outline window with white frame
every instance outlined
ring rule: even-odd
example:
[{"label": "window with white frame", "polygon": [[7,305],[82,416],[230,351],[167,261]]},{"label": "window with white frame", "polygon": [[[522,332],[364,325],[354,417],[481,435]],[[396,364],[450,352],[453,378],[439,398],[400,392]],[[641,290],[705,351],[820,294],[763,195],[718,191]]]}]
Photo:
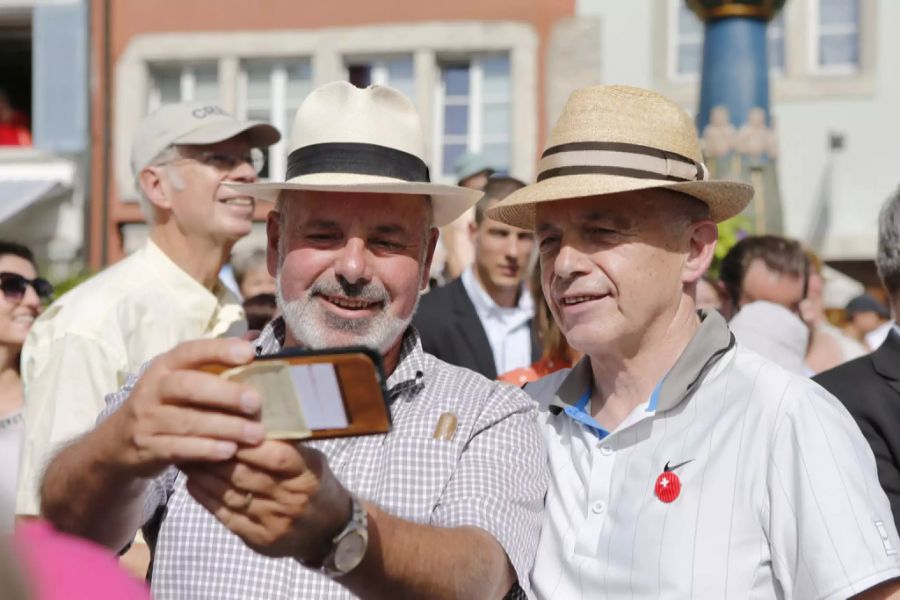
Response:
[{"label": "window with white frame", "polygon": [[768,62],[769,70],[774,74],[782,74],[785,68],[785,24],[783,11],[781,11],[768,23],[767,30],[767,42]]},{"label": "window with white frame", "polygon": [[391,57],[385,57],[368,60],[361,60],[351,59],[346,61],[348,80],[358,87],[364,88],[370,85],[384,85],[392,87],[400,91],[414,103],[416,102],[415,91],[415,82],[413,57],[410,55]]},{"label": "window with white frame", "polygon": [[[681,0],[671,0],[670,42],[669,59],[669,76],[672,81],[692,81],[699,78],[702,70],[702,57],[705,31],[703,21]],[[783,13],[779,12],[769,23],[767,29],[767,41],[769,69],[775,73],[781,73],[785,66],[785,29]]]},{"label": "window with white frame", "polygon": [[814,57],[814,63],[819,71],[844,73],[858,71],[860,64],[860,0],[815,0],[813,4],[816,15],[812,29],[813,35],[812,41]]},{"label": "window with white frame", "polygon": [[267,157],[266,164],[260,176],[272,180],[283,180],[285,175],[289,145],[289,138],[296,110],[312,89],[312,72],[311,63],[308,58],[288,58],[273,60],[242,60],[238,81],[237,108],[236,112],[238,117],[244,119],[265,121],[277,128],[282,134],[281,140],[264,151]]},{"label": "window with white frame", "polygon": [[435,105],[435,125],[436,139],[432,169],[434,180],[452,181],[453,177],[453,167],[458,158],[467,152],[480,153],[495,170],[508,173],[511,165],[512,119],[512,98],[509,54],[478,54],[462,60],[443,60],[439,62],[440,73]]},{"label": "window with white frame", "polygon": [[218,102],[220,97],[218,70],[218,64],[214,61],[205,62],[155,65],[150,65],[150,88],[147,105],[148,112],[152,111],[164,104],[192,101],[203,101]]},{"label": "window with white frame", "polygon": [[670,74],[673,80],[686,79],[694,79],[699,77],[702,67],[702,56],[704,37],[704,23],[682,2],[678,2],[673,35],[674,44],[671,51]]},{"label": "window with white frame", "polygon": [[[252,31],[170,32],[137,36],[129,42],[125,57],[118,65],[114,84],[116,109],[113,128],[116,187],[120,198],[128,202],[135,200],[127,148],[146,109],[165,100],[181,100],[210,87],[202,83],[214,80],[224,108],[238,117],[264,119],[289,137],[295,110],[315,84],[342,79],[360,83],[387,83],[410,97],[423,119],[428,161],[435,181],[452,181],[452,164],[462,151],[477,151],[488,155],[496,167],[526,180],[532,177],[539,136],[535,115],[539,112],[537,34],[530,25],[513,21],[398,23],[319,29],[299,28],[292,31],[290,19],[280,31]],[[276,180],[284,177],[289,138],[269,150],[266,176]],[[452,122],[445,131],[445,106],[458,106],[465,112],[465,123]],[[442,93],[453,73],[465,74],[465,88]],[[390,45],[379,42],[373,48],[373,40],[391,40]]]}]

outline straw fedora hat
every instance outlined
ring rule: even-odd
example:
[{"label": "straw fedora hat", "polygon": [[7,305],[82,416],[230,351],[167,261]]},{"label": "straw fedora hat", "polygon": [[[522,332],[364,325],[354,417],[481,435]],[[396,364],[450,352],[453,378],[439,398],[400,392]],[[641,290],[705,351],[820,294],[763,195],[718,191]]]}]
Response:
[{"label": "straw fedora hat", "polygon": [[696,129],[690,117],[675,103],[655,92],[626,86],[595,86],[577,90],[571,94],[550,136],[538,167],[537,182],[513,193],[487,211],[488,217],[522,228],[533,228],[535,203],[656,188],[672,189],[703,201],[709,206],[711,219],[718,222],[740,213],[753,197],[753,187],[740,182],[711,180],[703,163]]},{"label": "straw fedora hat", "polygon": [[382,85],[360,89],[347,82],[339,81],[323,85],[311,92],[297,110],[290,139],[290,151],[285,182],[226,185],[263,200],[275,201],[282,190],[304,190],[334,192],[358,192],[427,195],[431,197],[434,211],[434,225],[439,227],[450,223],[476,203],[483,193],[477,190],[431,183],[425,159],[424,140],[418,115],[412,103],[398,91]]}]

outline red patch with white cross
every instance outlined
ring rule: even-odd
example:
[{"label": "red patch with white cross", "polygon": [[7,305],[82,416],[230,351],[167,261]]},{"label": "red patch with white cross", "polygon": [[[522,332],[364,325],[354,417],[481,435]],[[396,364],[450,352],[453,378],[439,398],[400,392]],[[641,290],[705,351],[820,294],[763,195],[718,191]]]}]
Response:
[{"label": "red patch with white cross", "polygon": [[670,471],[666,471],[659,475],[656,481],[655,488],[655,493],[659,500],[665,503],[671,503],[679,496],[681,489],[681,483],[679,477],[674,473]]}]

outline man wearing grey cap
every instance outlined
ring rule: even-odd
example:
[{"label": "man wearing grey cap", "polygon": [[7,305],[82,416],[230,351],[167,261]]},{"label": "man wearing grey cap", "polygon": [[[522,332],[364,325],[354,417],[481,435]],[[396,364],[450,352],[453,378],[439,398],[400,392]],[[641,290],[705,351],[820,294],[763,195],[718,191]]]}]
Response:
[{"label": "man wearing grey cap", "polygon": [[44,466],[58,447],[92,428],[108,393],[117,389],[142,363],[188,339],[242,334],[246,327],[241,306],[218,280],[218,273],[236,241],[250,232],[254,200],[222,184],[255,182],[262,163],[261,149],[275,143],[281,135],[269,124],[236,120],[217,106],[191,103],[163,106],[143,119],[131,147],[131,165],[143,211],[150,226],[149,239],[140,249],[56,301],[33,326],[22,353],[22,376],[25,388],[26,429],[17,495],[17,515],[33,516],[39,513],[38,487]]}]

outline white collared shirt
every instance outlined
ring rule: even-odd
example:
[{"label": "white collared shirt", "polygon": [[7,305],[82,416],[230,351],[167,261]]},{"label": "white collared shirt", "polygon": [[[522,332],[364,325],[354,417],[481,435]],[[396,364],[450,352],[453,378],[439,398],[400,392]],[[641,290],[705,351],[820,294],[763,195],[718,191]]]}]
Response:
[{"label": "white collared shirt", "polygon": [[156,244],[149,240],[146,245],[58,299],[36,320],[23,348],[21,370],[25,396],[25,426],[16,505],[16,514],[37,515],[39,507],[38,487],[44,466],[60,445],[92,428],[104,404],[105,395],[115,390],[146,361],[189,339],[243,334],[247,330],[244,312],[237,300],[220,282],[212,293],[172,261]]},{"label": "white collared shirt", "polygon": [[864,341],[871,351],[877,350],[884,342],[887,338],[890,332],[895,326],[895,321],[887,321],[871,331],[864,336]]},{"label": "white collared shirt", "polygon": [[531,345],[532,336],[530,322],[534,314],[533,301],[525,286],[521,286],[517,305],[512,307],[500,307],[482,287],[475,276],[472,266],[462,273],[461,280],[481,322],[491,346],[497,375],[532,364]]}]

